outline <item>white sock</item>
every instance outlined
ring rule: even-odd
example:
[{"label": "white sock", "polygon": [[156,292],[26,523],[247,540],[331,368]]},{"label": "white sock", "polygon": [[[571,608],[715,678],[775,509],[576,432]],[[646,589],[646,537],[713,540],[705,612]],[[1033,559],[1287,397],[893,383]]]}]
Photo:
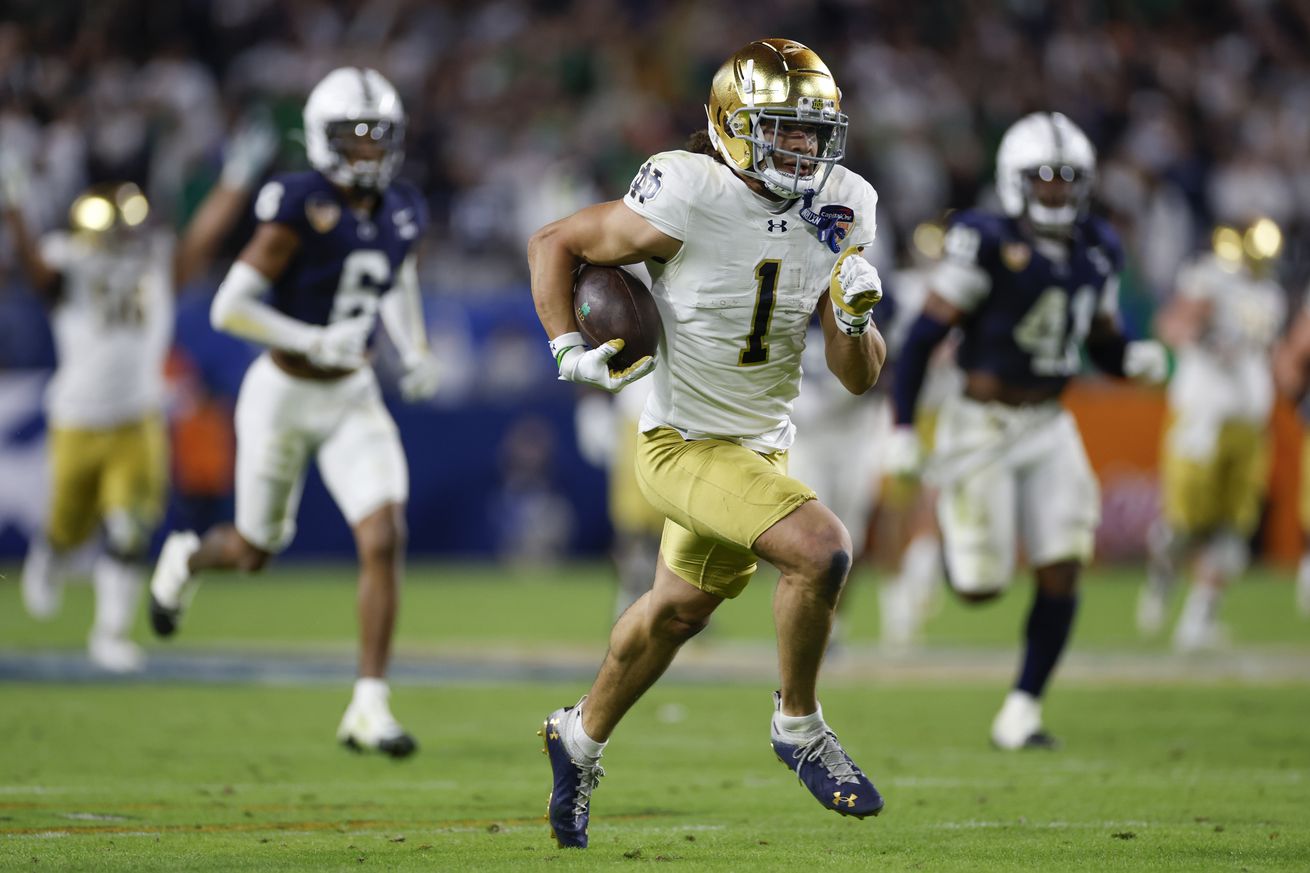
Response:
[{"label": "white sock", "polygon": [[95,592],[95,608],[94,633],[122,639],[129,637],[137,614],[140,597],[144,585],[140,568],[104,554],[97,559],[93,569],[93,585]]},{"label": "white sock", "polygon": [[796,739],[807,739],[827,729],[822,713],[822,705],[813,713],[801,716],[788,716],[782,713],[780,709],[773,715],[774,725],[780,735],[785,738]]},{"label": "white sock", "polygon": [[389,687],[385,679],[374,677],[361,677],[356,680],[354,687],[352,702],[357,705],[369,708],[381,707],[385,708],[388,704],[389,692]]},{"label": "white sock", "polygon": [[563,733],[563,738],[566,751],[574,758],[583,758],[594,761],[599,759],[608,742],[597,742],[587,735],[583,726],[582,713],[582,700],[566,716]]}]

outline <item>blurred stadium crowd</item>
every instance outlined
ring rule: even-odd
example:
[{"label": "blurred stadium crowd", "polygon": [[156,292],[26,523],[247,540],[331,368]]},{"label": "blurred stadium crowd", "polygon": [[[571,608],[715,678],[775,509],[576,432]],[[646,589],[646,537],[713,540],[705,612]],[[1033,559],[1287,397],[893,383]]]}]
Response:
[{"label": "blurred stadium crowd", "polygon": [[[126,177],[144,184],[154,203],[179,221],[212,179],[225,131],[251,110],[267,112],[287,131],[295,129],[304,94],[327,70],[342,64],[373,65],[397,84],[410,114],[405,174],[427,194],[434,219],[422,261],[429,294],[518,293],[525,281],[524,240],[537,226],[582,204],[619,194],[644,156],[676,146],[701,125],[706,83],[722,58],[750,38],[784,33],[821,50],[843,86],[851,125],[849,166],[869,178],[881,194],[880,232],[891,246],[919,222],[985,197],[997,138],[1012,120],[1036,108],[1064,111],[1085,129],[1101,151],[1099,194],[1128,240],[1132,259],[1127,292],[1155,298],[1168,293],[1177,267],[1218,222],[1242,222],[1256,213],[1273,217],[1285,230],[1289,287],[1300,288],[1307,269],[1304,241],[1310,221],[1310,169],[1302,159],[1310,133],[1310,4],[1296,0],[1102,2],[838,0],[741,4],[636,0],[499,0],[478,4],[408,0],[114,0],[62,3],[10,0],[0,31],[0,152],[19,154],[39,170],[29,218],[44,228],[60,224],[68,202],[91,180]],[[289,143],[280,165],[304,161]]]}]

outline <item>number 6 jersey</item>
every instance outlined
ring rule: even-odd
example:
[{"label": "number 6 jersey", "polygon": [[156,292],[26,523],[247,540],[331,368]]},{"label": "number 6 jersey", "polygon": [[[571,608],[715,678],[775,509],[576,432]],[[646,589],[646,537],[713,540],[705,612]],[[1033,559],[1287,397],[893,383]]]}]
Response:
[{"label": "number 6 jersey", "polygon": [[343,194],[318,171],[280,175],[264,185],[255,201],[254,211],[258,221],[284,224],[297,232],[301,244],[292,262],[274,284],[270,302],[279,312],[311,324],[322,325],[358,315],[370,315],[376,311],[379,296],[389,290],[398,270],[426,225],[426,208],[417,188],[398,180],[378,195],[379,201],[367,216],[355,213]]},{"label": "number 6 jersey", "polygon": [[864,179],[838,165],[823,190],[808,207],[800,200],[778,204],[754,193],[730,168],[708,155],[675,151],[655,155],[641,168],[623,202],[662,232],[684,243],[678,254],[666,263],[647,262],[664,329],[652,394],[641,419],[642,432],[669,425],[689,439],[722,437],[763,453],[789,448],[796,432],[789,415],[801,381],[801,358],[808,323],[839,255],[817,236],[816,221],[826,219],[846,231],[838,247],[865,246],[873,242],[877,193]]}]

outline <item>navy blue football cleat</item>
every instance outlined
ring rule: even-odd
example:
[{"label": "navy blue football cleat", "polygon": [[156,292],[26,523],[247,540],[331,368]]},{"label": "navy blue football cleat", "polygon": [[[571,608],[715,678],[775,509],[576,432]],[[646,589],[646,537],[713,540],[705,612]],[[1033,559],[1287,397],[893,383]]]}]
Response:
[{"label": "navy blue football cleat", "polygon": [[549,798],[547,815],[553,837],[561,848],[586,848],[588,844],[589,807],[591,796],[604,772],[598,762],[576,762],[565,749],[562,733],[564,722],[575,707],[564,707],[547,716],[540,734],[544,739],[544,753],[548,755],[554,776],[552,791]]},{"label": "navy blue football cleat", "polygon": [[839,814],[862,819],[871,815],[876,816],[882,811],[885,802],[873,784],[847,754],[832,731],[826,730],[803,743],[793,744],[779,737],[777,730],[771,729],[772,747],[779,760],[795,772],[799,779],[821,804]]}]

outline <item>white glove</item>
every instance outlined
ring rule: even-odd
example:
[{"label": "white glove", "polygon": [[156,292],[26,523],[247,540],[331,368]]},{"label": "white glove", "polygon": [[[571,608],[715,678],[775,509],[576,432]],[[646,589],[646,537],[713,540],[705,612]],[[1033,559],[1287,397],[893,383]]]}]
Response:
[{"label": "white glove", "polygon": [[305,353],[306,358],[315,366],[327,369],[354,370],[366,364],[366,346],[374,326],[375,316],[370,314],[358,316],[335,322],[318,329]]},{"label": "white glove", "polygon": [[1156,340],[1139,340],[1127,343],[1123,361],[1123,369],[1126,377],[1149,384],[1160,384],[1166,381],[1169,375],[1169,354],[1167,348]]},{"label": "white glove", "polygon": [[857,247],[850,247],[840,256],[831,275],[829,292],[838,326],[846,335],[861,336],[867,329],[873,308],[882,298],[881,280],[876,268],[861,256]]},{"label": "white glove", "polygon": [[228,141],[219,182],[223,187],[248,190],[256,183],[276,154],[280,145],[277,130],[268,120],[252,119],[244,123]]},{"label": "white glove", "polygon": [[399,386],[402,397],[407,403],[416,403],[428,400],[436,394],[440,380],[440,367],[435,357],[429,352],[425,352],[406,365],[406,370],[399,380]]},{"label": "white glove", "polygon": [[609,368],[608,361],[622,350],[625,342],[621,339],[613,339],[592,350],[587,350],[581,333],[573,332],[558,337],[550,341],[550,348],[559,368],[559,378],[565,381],[590,385],[614,393],[629,383],[641,378],[653,370],[656,361],[650,356],[645,356],[624,370],[615,372]]},{"label": "white glove", "polygon": [[883,447],[882,458],[884,470],[887,475],[899,478],[913,478],[920,475],[924,460],[922,448],[917,431],[910,425],[896,425]]}]

